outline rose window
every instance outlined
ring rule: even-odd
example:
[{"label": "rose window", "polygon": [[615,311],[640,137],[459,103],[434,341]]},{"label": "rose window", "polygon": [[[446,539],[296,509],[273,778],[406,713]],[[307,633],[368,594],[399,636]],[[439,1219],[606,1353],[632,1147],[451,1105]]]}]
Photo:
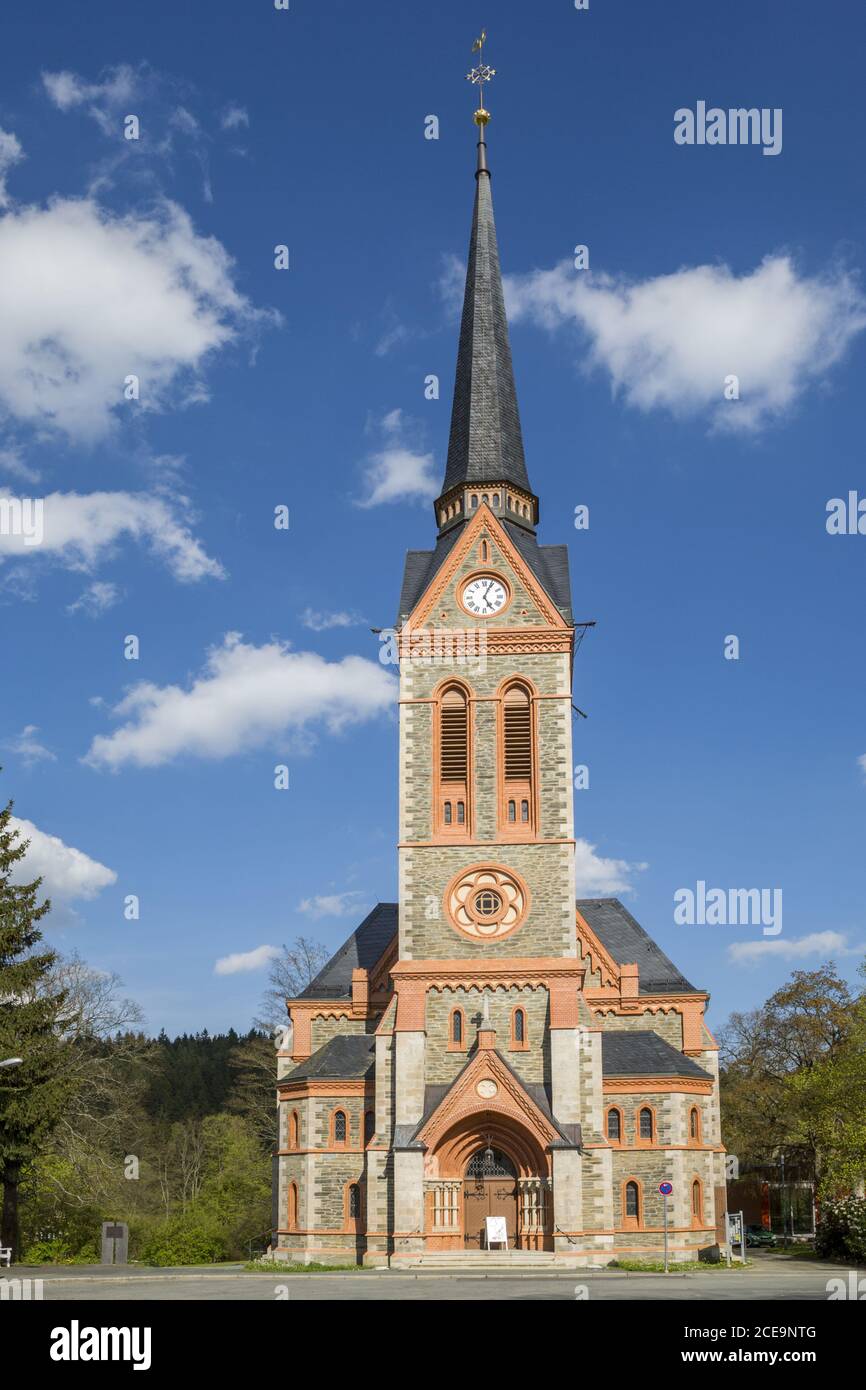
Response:
[{"label": "rose window", "polygon": [[481,866],[462,872],[453,880],[446,894],[446,907],[452,922],[460,931],[477,940],[494,939],[505,936],[521,924],[528,908],[529,893],[525,884],[515,873],[495,866]]}]

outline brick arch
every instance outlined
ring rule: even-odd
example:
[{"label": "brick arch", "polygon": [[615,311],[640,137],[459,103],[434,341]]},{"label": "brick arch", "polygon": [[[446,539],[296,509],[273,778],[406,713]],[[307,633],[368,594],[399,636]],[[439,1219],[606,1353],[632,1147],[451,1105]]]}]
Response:
[{"label": "brick arch", "polygon": [[527,1125],[521,1123],[511,1115],[498,1111],[487,1110],[460,1119],[443,1134],[434,1145],[429,1156],[437,1168],[439,1178],[463,1178],[468,1161],[478,1149],[486,1147],[489,1139],[493,1147],[499,1149],[509,1157],[519,1177],[550,1177],[550,1161],[546,1146],[546,1137],[536,1133]]}]

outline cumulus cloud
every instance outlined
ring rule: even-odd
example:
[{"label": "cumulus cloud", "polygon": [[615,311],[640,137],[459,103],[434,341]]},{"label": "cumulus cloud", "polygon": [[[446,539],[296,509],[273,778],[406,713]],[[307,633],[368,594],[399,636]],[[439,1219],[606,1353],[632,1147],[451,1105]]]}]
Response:
[{"label": "cumulus cloud", "polygon": [[357,502],[358,506],[366,508],[397,501],[411,500],[432,500],[439,494],[439,488],[433,455],[429,453],[423,454],[408,446],[407,429],[402,412],[398,407],[385,415],[379,423],[383,446],[368,456],[364,469],[365,495]]},{"label": "cumulus cloud", "polygon": [[[18,421],[60,431],[76,442],[93,442],[108,434],[120,413],[136,409],[160,411],[201,398],[201,374],[209,357],[244,333],[282,321],[277,313],[255,309],[233,284],[231,258],[217,239],[198,235],[186,211],[166,200],[146,216],[116,216],[98,206],[94,199],[58,199],[46,206],[12,209],[0,221],[0,410]],[[124,400],[124,382],[131,374],[139,378],[139,401]]]},{"label": "cumulus cloud", "polygon": [[576,890],[578,896],[605,895],[633,892],[630,876],[637,871],[643,871],[648,867],[646,863],[633,863],[625,860],[606,858],[597,854],[596,847],[580,837],[576,842],[575,852]]},{"label": "cumulus cloud", "polygon": [[13,133],[0,129],[0,208],[6,207],[9,201],[6,189],[6,176],[9,170],[24,158],[23,149],[18,139]]},{"label": "cumulus cloud", "polygon": [[395,700],[395,681],[379,663],[352,655],[338,662],[328,662],[313,652],[291,652],[285,644],[275,641],[258,647],[243,641],[241,634],[229,633],[221,645],[210,649],[203,671],[186,687],[138,682],[112,711],[126,722],[114,734],[96,736],[85,759],[91,766],[116,770],[125,765],[154,768],[183,755],[217,760],[263,746],[270,746],[321,726],[334,734],[355,723],[366,722],[389,709]]},{"label": "cumulus cloud", "polygon": [[60,907],[60,917],[73,901],[93,900],[104,888],[116,883],[117,873],[77,849],[67,845],[59,838],[41,831],[29,820],[11,816],[9,825],[20,834],[20,840],[29,840],[26,855],[12,867],[12,882],[17,883],[28,883],[38,876],[43,878],[42,892],[52,900],[52,907]]},{"label": "cumulus cloud", "polygon": [[[166,565],[175,578],[184,582],[194,582],[207,577],[224,577],[222,566],[206,554],[181,512],[186,499],[179,498],[172,502],[163,497],[143,493],[99,492],[90,494],[52,493],[43,499],[43,534],[40,544],[31,544],[26,534],[12,534],[6,527],[0,534],[0,564],[5,557],[47,557],[69,569],[91,571],[110,554],[121,540],[128,538],[142,545]],[[0,488],[0,501],[10,496]],[[107,597],[107,588],[95,596]]]},{"label": "cumulus cloud", "polygon": [[759,963],[766,959],[776,958],[786,961],[796,961],[812,957],[827,958],[833,956],[854,956],[863,954],[866,946],[849,946],[847,935],[836,931],[828,930],[809,934],[799,938],[777,938],[731,943],[728,948],[728,956],[733,963],[747,965]]},{"label": "cumulus cloud", "polygon": [[235,953],[218,959],[214,966],[214,973],[218,975],[229,975],[253,972],[267,967],[272,960],[280,955],[279,948],[269,945],[262,945],[247,952]]},{"label": "cumulus cloud", "polygon": [[6,749],[22,759],[26,766],[31,766],[40,761],[56,761],[56,755],[40,742],[36,737],[38,726],[30,724],[25,726],[16,737],[8,741],[3,745]]},{"label": "cumulus cloud", "polygon": [[325,917],[343,917],[351,915],[357,911],[359,904],[364,899],[364,894],[356,889],[335,894],[316,895],[302,900],[297,908],[300,912],[314,919]]},{"label": "cumulus cloud", "polygon": [[[866,301],[854,276],[839,270],[812,279],[800,274],[789,255],[768,256],[754,271],[738,276],[725,265],[702,265],[635,282],[603,274],[575,271],[569,263],[508,279],[505,292],[512,319],[531,318],[548,329],[577,328],[589,343],[588,365],[606,370],[615,393],[640,410],[665,409],[675,416],[706,414],[718,429],[757,430],[790,411],[807,384],[822,380],[866,324]],[[733,375],[739,379],[739,400],[724,399],[725,379]]]},{"label": "cumulus cloud", "polygon": [[329,612],[321,612],[308,607],[300,614],[300,622],[307,628],[313,631],[323,631],[335,628],[346,628],[363,624],[368,620],[354,612],[341,611]]}]

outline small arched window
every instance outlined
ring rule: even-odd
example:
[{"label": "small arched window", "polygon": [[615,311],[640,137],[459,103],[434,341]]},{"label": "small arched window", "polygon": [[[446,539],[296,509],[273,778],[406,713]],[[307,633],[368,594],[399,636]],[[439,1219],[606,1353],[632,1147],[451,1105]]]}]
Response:
[{"label": "small arched window", "polygon": [[627,1222],[639,1225],[640,1219],[640,1189],[637,1181],[631,1180],[625,1184],[624,1195],[624,1216]]},{"label": "small arched window", "polygon": [[360,1185],[357,1183],[350,1183],[348,1190],[348,1215],[350,1219],[358,1219],[361,1215],[361,1198]]},{"label": "small arched window", "polygon": [[482,562],[486,563],[489,558],[488,542],[485,538],[481,543],[480,550],[480,558]]},{"label": "small arched window", "polygon": [[500,498],[498,493],[493,493],[493,506],[498,508],[500,503]]},{"label": "small arched window", "polygon": [[293,1110],[289,1118],[288,1148],[295,1150],[299,1147],[299,1118],[297,1110]]},{"label": "small arched window", "polygon": [[462,1049],[464,1045],[464,1016],[462,1008],[456,1008],[451,1011],[449,1027],[449,1043],[453,1049]]},{"label": "small arched window", "polygon": [[654,1134],[653,1113],[650,1108],[645,1107],[641,1109],[639,1116],[639,1136],[642,1141],[652,1141]]},{"label": "small arched window", "polygon": [[702,1186],[699,1179],[695,1179],[692,1184],[692,1217],[694,1222],[699,1223],[703,1221],[703,1199]]},{"label": "small arched window", "polygon": [[471,498],[471,509],[477,508],[478,504],[478,494],[473,494]]},{"label": "small arched window", "polygon": [[614,1142],[620,1142],[622,1129],[621,1116],[620,1112],[617,1108],[613,1107],[607,1111],[607,1135],[608,1139]]},{"label": "small arched window", "polygon": [[438,721],[438,744],[436,806],[436,822],[439,829],[447,831],[451,836],[465,838],[469,830],[469,817],[467,810],[469,803],[469,703],[466,692],[461,685],[448,685],[439,694],[436,717]]},{"label": "small arched window", "polygon": [[293,1180],[289,1185],[287,1195],[287,1226],[288,1230],[293,1231],[297,1229],[298,1221],[298,1191],[296,1183]]},{"label": "small arched window", "polygon": [[692,1107],[690,1111],[689,1122],[689,1137],[692,1142],[699,1142],[701,1137],[700,1122],[700,1115],[697,1107]]},{"label": "small arched window", "polygon": [[502,745],[500,767],[503,792],[501,804],[504,810],[505,822],[503,828],[522,838],[533,831],[534,775],[533,709],[529,691],[522,683],[514,683],[505,689],[501,698],[501,729]]},{"label": "small arched window", "polygon": [[511,1023],[511,1046],[515,1049],[524,1049],[528,1047],[526,1014],[523,1006],[517,1006],[512,1010]]},{"label": "small arched window", "polygon": [[333,1120],[333,1140],[335,1144],[345,1144],[347,1141],[347,1135],[348,1129],[346,1112],[342,1110],[338,1110],[334,1113]]}]

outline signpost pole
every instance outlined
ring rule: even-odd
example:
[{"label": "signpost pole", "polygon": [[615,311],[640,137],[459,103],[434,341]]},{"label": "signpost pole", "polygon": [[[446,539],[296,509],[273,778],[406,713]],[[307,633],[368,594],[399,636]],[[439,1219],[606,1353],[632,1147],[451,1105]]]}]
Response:
[{"label": "signpost pole", "polygon": [[666,1275],[669,1271],[668,1246],[668,1197],[666,1194],[663,1199],[664,1221],[664,1271]]},{"label": "signpost pole", "polygon": [[672,1184],[667,1180],[659,1184],[658,1190],[663,1198],[663,1220],[664,1242],[664,1270],[665,1274],[669,1273],[668,1234],[668,1199],[673,1190]]}]

